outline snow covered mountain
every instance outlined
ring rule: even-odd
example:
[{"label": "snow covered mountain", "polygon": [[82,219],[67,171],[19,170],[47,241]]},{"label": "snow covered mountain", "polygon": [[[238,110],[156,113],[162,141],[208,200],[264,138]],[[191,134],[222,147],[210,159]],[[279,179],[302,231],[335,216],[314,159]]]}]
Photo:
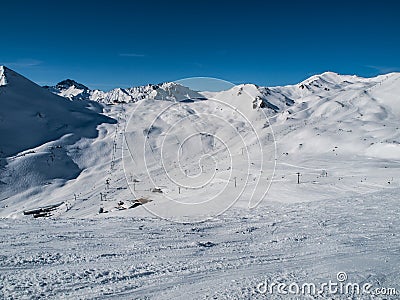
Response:
[{"label": "snow covered mountain", "polygon": [[[333,295],[324,289],[304,297],[323,299],[399,299],[399,212],[398,197],[400,189],[400,74],[394,73],[372,78],[339,75],[330,72],[314,76],[296,85],[277,87],[261,87],[251,84],[240,85],[219,93],[196,93],[174,83],[105,92],[93,91],[71,80],[62,82],[52,89],[70,99],[55,96],[7,68],[0,68],[0,146],[3,152],[0,161],[0,238],[3,244],[0,260],[0,299],[38,298],[207,299],[285,299],[290,296],[266,294],[266,282],[293,284],[330,282],[345,277],[351,286],[356,282],[398,291],[393,296],[344,294]],[[211,221],[194,224],[209,217]],[[176,224],[169,220],[191,223]],[[34,220],[31,216],[47,218]]]},{"label": "snow covered mountain", "polygon": [[1,80],[0,91],[0,102],[2,108],[0,112],[0,135],[2,138],[0,149],[1,157],[8,157],[43,144],[50,141],[53,141],[67,134],[72,134],[80,138],[85,137],[89,138],[97,135],[96,125],[106,122],[111,122],[111,119],[88,108],[91,103],[84,103],[72,102],[48,92],[34,83],[6,67],[0,66],[0,76]]},{"label": "snow covered mountain", "polygon": [[244,103],[252,101],[254,109],[263,109],[269,117],[284,153],[308,153],[315,156],[332,152],[339,152],[336,147],[340,144],[342,150],[355,155],[373,156],[385,159],[400,159],[400,133],[398,123],[400,116],[400,73],[393,73],[372,78],[362,78],[357,76],[341,75],[330,72],[314,76],[296,85],[276,87],[260,87],[251,84],[237,86],[230,90],[206,96],[222,99],[238,108]]},{"label": "snow covered mountain", "polygon": [[107,92],[99,90],[91,90],[84,85],[70,79],[68,79],[58,83],[57,85],[51,87],[47,86],[43,87],[58,95],[74,100],[91,100],[109,104],[135,102],[148,98],[160,100],[179,101],[190,99],[200,100],[204,97],[197,92],[193,91],[188,88],[173,82],[157,84],[151,84],[143,86],[128,88],[117,88]]},{"label": "snow covered mountain", "polygon": [[[0,187],[1,201],[9,196],[34,190],[52,180],[65,181],[76,177],[82,170],[66,148],[77,141],[85,139],[95,139],[99,135],[97,128],[102,123],[116,124],[116,121],[98,112],[102,108],[97,104],[89,102],[73,102],[67,99],[53,94],[13,71],[1,65],[0,70],[1,83],[0,88],[0,103],[1,107],[0,114]],[[27,197],[28,202],[32,199]]]},{"label": "snow covered mountain", "polygon": [[[400,73],[393,73],[372,78],[364,78],[327,72],[310,78],[296,85],[269,87],[262,87],[252,84],[243,84],[221,92],[197,92],[176,83],[168,83],[108,91],[92,90],[72,80],[65,80],[53,87],[41,88],[7,68],[1,68],[0,100],[3,109],[0,113],[0,125],[2,158],[0,176],[0,216],[22,218],[24,210],[56,203],[63,203],[54,215],[70,217],[99,217],[99,210],[113,216],[147,216],[151,213],[178,221],[182,218],[197,220],[222,212],[232,205],[243,208],[252,207],[264,201],[292,202],[331,199],[334,195],[343,197],[355,194],[366,194],[386,189],[399,187],[400,135],[399,125],[400,109]],[[131,210],[134,199],[150,199],[149,203]],[[52,95],[49,91],[67,98]]]},{"label": "snow covered mountain", "polygon": [[51,92],[60,96],[71,99],[72,100],[90,100],[90,91],[88,87],[75,81],[70,79],[66,79],[58,83],[57,85],[53,86],[44,86],[44,88],[49,90]]}]

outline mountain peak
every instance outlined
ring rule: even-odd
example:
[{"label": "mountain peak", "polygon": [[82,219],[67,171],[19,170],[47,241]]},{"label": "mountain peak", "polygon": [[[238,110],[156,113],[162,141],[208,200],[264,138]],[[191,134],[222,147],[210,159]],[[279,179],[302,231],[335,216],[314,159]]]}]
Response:
[{"label": "mountain peak", "polygon": [[70,79],[67,79],[62,81],[58,83],[57,82],[56,88],[61,89],[67,89],[71,87],[75,87],[75,88],[84,90],[88,90],[89,88],[84,85],[79,83],[74,80]]},{"label": "mountain peak", "polygon": [[38,87],[38,85],[25,77],[24,76],[5,66],[0,66],[0,86],[10,86],[10,85],[14,86],[14,85],[27,87],[31,88],[32,86],[37,87]]},{"label": "mountain peak", "polygon": [[303,83],[308,84],[315,82],[323,82],[328,83],[337,84],[342,82],[344,76],[334,72],[328,71],[325,72],[321,74],[317,74],[310,77],[302,82],[300,83],[305,84]]}]

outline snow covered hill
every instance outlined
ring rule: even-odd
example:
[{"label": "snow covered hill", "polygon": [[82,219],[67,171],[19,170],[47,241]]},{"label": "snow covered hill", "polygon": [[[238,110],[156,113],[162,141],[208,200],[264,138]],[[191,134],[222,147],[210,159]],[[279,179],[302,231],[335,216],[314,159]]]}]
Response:
[{"label": "snow covered hill", "polygon": [[[399,128],[400,100],[400,73],[393,73],[372,78],[364,78],[327,72],[310,78],[296,85],[271,87],[262,87],[252,84],[243,84],[221,92],[197,92],[176,83],[168,83],[108,91],[92,90],[72,80],[65,80],[53,87],[41,88],[9,69],[1,68],[0,100],[3,106],[0,122],[2,159],[0,175],[0,217],[24,218],[23,211],[61,203],[50,215],[56,217],[148,216],[152,214],[178,221],[199,221],[223,212],[231,206],[247,209],[266,202],[300,202],[368,194],[400,186],[400,132]],[[146,204],[137,206],[138,199],[146,199]],[[51,95],[49,91],[67,98]]]},{"label": "snow covered hill", "polygon": [[[296,85],[269,88],[252,85],[243,85],[235,87],[233,89],[215,94],[207,94],[207,96],[223,100],[237,107],[253,100],[253,108],[260,108],[264,109],[275,129],[275,133],[285,153],[289,152],[298,153],[308,153],[314,155],[321,153],[325,154],[335,149],[335,143],[341,144],[347,152],[362,155],[368,155],[391,159],[399,158],[400,133],[398,124],[400,101],[399,93],[400,85],[400,73],[393,73],[379,76],[375,78],[362,78],[355,76],[340,75],[331,72],[327,72],[320,75],[316,75]],[[283,145],[287,141],[287,145]]]},{"label": "snow covered hill", "polygon": [[[115,120],[97,112],[101,107],[90,102],[73,102],[65,98],[57,96],[49,92],[8,68],[1,66],[0,71],[1,84],[0,89],[0,134],[1,138],[0,145],[0,188],[1,200],[10,196],[14,196],[32,189],[42,190],[42,186],[53,180],[65,181],[76,177],[82,170],[68,152],[65,147],[83,139],[94,139],[98,137],[97,127],[102,123],[116,124]],[[31,199],[28,195],[25,201],[29,203]]]},{"label": "snow covered hill", "polygon": [[103,298],[132,299],[287,299],[290,295],[265,292],[265,282],[292,284],[315,283],[319,288],[324,283],[340,281],[339,273],[348,277],[346,282],[385,289],[387,295],[334,293],[324,289],[315,293],[292,296],[314,299],[398,299],[400,294],[399,277],[399,216],[398,194],[400,190],[400,73],[393,73],[372,78],[363,78],[326,72],[291,86],[263,87],[245,83],[221,92],[195,92],[174,82],[108,91],[94,91],[72,80],[66,80],[53,87],[42,88],[9,69],[0,66],[0,239],[2,243],[0,258],[0,298],[98,299]]},{"label": "snow covered hill", "polygon": [[0,147],[0,152],[2,157],[8,157],[43,144],[50,141],[53,141],[67,134],[72,134],[81,137],[93,138],[97,136],[96,126],[105,122],[112,122],[111,119],[85,107],[91,105],[88,103],[79,103],[69,101],[62,97],[55,96],[22,76],[5,67],[0,67],[0,75],[2,83],[0,87],[0,101],[1,105],[0,118],[0,133],[2,140]]}]

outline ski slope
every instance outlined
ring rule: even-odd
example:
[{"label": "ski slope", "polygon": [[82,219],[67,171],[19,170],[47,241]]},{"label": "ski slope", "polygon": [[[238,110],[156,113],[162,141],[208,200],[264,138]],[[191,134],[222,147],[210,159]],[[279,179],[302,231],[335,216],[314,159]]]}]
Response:
[{"label": "ski slope", "polygon": [[[216,93],[192,91],[176,83],[168,83],[152,86],[152,94],[140,99],[108,105],[101,102],[81,99],[67,100],[53,95],[6,68],[0,95],[5,106],[20,102],[34,119],[13,117],[20,126],[13,126],[12,136],[21,137],[25,144],[29,138],[38,140],[26,145],[20,145],[18,138],[4,140],[1,147],[8,151],[2,161],[3,169],[0,175],[1,202],[0,216],[12,218],[25,218],[22,211],[57,203],[64,202],[52,215],[67,217],[156,216],[180,222],[199,221],[221,214],[233,206],[249,209],[263,203],[279,202],[284,203],[300,202],[366,194],[399,187],[400,141],[398,123],[398,94],[400,74],[396,73],[370,78],[363,78],[329,72],[314,76],[294,86],[262,87],[250,84],[235,86],[229,90]],[[93,95],[85,86],[71,81],[66,81],[56,86],[68,90],[76,86]],[[152,200],[142,207],[128,209],[137,198]],[[65,107],[82,122],[77,124],[71,116],[58,112]],[[10,134],[10,120],[5,118],[1,130]],[[96,119],[96,124],[82,117],[83,113]],[[51,123],[52,118],[64,125],[63,129]],[[26,134],[28,128],[35,128],[34,134]],[[43,130],[41,126],[49,126],[56,131]],[[7,141],[16,148],[9,151]],[[12,112],[23,116],[22,109]],[[99,215],[100,208],[108,213]],[[9,98],[17,93],[19,98]],[[36,112],[46,117],[38,117]]]},{"label": "ski slope", "polygon": [[[232,209],[222,216],[199,224],[180,224],[149,217],[86,219],[53,219],[33,221],[29,219],[8,219],[0,221],[2,248],[0,263],[0,298],[5,299],[187,299],[318,299],[398,299],[400,293],[399,258],[400,243],[398,237],[400,233],[398,196],[399,188],[367,195],[300,203],[269,203],[254,210]],[[374,288],[395,288],[398,295],[349,295],[324,292],[320,294],[305,295],[261,294],[258,286],[266,280],[289,284],[313,283],[317,285],[331,281],[337,283],[338,272],[346,272],[349,283],[369,284]]]},{"label": "ski slope", "polygon": [[[259,287],[267,280],[279,283],[321,283],[337,279],[338,272],[346,272],[347,282],[368,283],[375,288],[391,288],[399,292],[399,229],[400,151],[399,111],[400,74],[393,73],[372,78],[363,78],[329,72],[314,76],[296,85],[272,87],[243,84],[221,92],[205,92],[193,91],[177,83],[166,83],[105,92],[92,90],[71,80],[66,80],[53,87],[42,88],[8,68],[0,67],[0,151],[0,299],[100,299],[287,299],[288,295],[260,293]],[[295,295],[301,299],[398,299],[399,295],[346,295],[324,291],[317,295]]]}]

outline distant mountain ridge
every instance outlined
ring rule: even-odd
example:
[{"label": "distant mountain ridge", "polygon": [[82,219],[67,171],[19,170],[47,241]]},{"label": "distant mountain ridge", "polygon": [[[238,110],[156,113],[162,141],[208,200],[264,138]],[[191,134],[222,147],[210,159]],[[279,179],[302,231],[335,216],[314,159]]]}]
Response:
[{"label": "distant mountain ridge", "polygon": [[204,97],[199,93],[177,83],[169,82],[158,84],[150,84],[142,86],[127,88],[116,88],[107,92],[99,90],[92,90],[82,84],[70,79],[67,79],[54,86],[44,86],[44,88],[55,94],[74,100],[90,100],[109,104],[135,102],[148,98],[159,100],[180,101],[188,99],[195,99],[200,100]]},{"label": "distant mountain ridge", "polygon": [[400,73],[392,73],[370,78],[365,78],[354,75],[341,75],[330,71],[315,75],[297,84],[292,85],[268,87],[251,84],[241,84],[233,87],[227,91],[217,92],[208,92],[194,91],[178,83],[172,82],[167,82],[159,84],[151,84],[128,88],[116,88],[110,91],[92,90],[83,84],[70,79],[63,80],[54,86],[45,86],[43,87],[55,94],[65,97],[72,100],[89,100],[109,104],[136,102],[146,99],[165,100],[169,101],[198,100],[223,96],[230,95],[230,98],[240,98],[243,93],[251,97],[253,109],[267,109],[272,114],[281,112],[298,102],[307,101],[308,98],[318,95],[318,97],[330,97],[352,85],[357,88],[363,85],[367,87],[380,81],[385,77],[400,77]]}]

